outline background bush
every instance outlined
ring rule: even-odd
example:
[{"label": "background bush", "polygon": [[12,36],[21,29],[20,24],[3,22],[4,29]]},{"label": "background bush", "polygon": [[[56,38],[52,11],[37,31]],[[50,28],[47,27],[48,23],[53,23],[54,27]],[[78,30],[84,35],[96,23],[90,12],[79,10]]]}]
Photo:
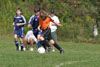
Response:
[{"label": "background bush", "polygon": [[[59,17],[61,22],[63,25],[63,27],[62,28],[58,28],[58,35],[59,40],[69,41],[82,42],[86,42],[99,43],[100,39],[100,35],[99,34],[97,38],[94,38],[93,35],[93,27],[96,23],[95,21],[96,19],[99,25],[100,19],[100,10],[99,5],[100,7],[100,1],[98,0],[91,0],[93,1],[89,0],[0,0],[0,36],[12,36],[13,34],[13,28],[12,24],[13,22],[13,18],[15,15],[16,9],[20,7],[24,11],[22,11],[28,23],[30,16],[32,16],[33,13],[34,15],[33,9],[35,5],[39,5],[41,8],[42,9],[46,10],[49,13],[50,10],[53,9],[55,10],[55,14]],[[27,26],[25,26],[25,32],[27,32]],[[98,29],[99,31],[99,26]]]}]

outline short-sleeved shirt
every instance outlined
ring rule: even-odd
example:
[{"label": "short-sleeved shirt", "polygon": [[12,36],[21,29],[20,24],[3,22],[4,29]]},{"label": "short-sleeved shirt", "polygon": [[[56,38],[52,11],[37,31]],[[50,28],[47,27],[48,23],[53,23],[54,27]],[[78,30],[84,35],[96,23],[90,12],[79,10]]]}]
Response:
[{"label": "short-sleeved shirt", "polygon": [[18,26],[16,26],[17,23],[22,23],[26,24],[26,20],[24,16],[22,15],[18,16],[14,16],[14,21],[13,19],[14,25],[15,23],[15,29],[19,29],[23,27],[24,27],[24,25]]},{"label": "short-sleeved shirt", "polygon": [[[51,32],[55,32],[57,30],[57,26],[52,24],[54,22],[50,22],[50,26]],[[55,21],[55,22],[60,23],[59,18],[56,16],[51,17],[51,16],[49,17]]]},{"label": "short-sleeved shirt", "polygon": [[41,29],[44,30],[48,28],[50,28],[50,22],[54,22],[53,21],[50,17],[48,17],[44,20],[43,21],[41,17],[39,17],[39,25],[41,25]]},{"label": "short-sleeved shirt", "polygon": [[38,28],[39,22],[39,16],[35,15],[31,16],[31,17],[29,21],[29,24],[33,25],[32,26],[33,31],[34,30]]}]

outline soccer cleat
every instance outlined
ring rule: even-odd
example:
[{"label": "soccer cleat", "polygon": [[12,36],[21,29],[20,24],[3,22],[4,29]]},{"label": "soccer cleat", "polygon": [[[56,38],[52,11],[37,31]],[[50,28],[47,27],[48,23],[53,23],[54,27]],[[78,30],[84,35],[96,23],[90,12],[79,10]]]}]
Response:
[{"label": "soccer cleat", "polygon": [[60,53],[64,53],[64,50],[62,49],[61,48]]},{"label": "soccer cleat", "polygon": [[33,51],[35,49],[31,48],[30,47],[30,51]]}]

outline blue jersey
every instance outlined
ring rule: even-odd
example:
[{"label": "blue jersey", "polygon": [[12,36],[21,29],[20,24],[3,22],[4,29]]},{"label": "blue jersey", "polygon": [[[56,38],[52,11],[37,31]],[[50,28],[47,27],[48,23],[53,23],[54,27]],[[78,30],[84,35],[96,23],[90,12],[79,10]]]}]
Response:
[{"label": "blue jersey", "polygon": [[23,15],[19,15],[21,16],[15,16],[14,19],[15,29],[19,29],[23,27],[24,27],[24,25],[18,26],[15,25],[18,23],[22,23],[26,24],[26,20]]},{"label": "blue jersey", "polygon": [[34,15],[32,16],[31,17],[29,21],[29,25],[30,23],[32,25],[32,29],[35,30],[38,28],[39,22],[39,16]]},{"label": "blue jersey", "polygon": [[14,34],[16,34],[19,38],[23,38],[24,36],[24,25],[18,26],[15,25],[18,23],[22,23],[26,24],[26,20],[23,15],[19,15],[21,16],[15,16],[14,19]]}]

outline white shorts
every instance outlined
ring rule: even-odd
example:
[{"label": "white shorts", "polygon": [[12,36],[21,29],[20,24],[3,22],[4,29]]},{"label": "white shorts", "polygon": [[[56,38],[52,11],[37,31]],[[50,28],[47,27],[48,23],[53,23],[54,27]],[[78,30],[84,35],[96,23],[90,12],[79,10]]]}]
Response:
[{"label": "white shorts", "polygon": [[30,36],[28,37],[24,37],[27,38],[29,40],[31,37],[36,43],[37,41],[37,40],[35,36]]}]

